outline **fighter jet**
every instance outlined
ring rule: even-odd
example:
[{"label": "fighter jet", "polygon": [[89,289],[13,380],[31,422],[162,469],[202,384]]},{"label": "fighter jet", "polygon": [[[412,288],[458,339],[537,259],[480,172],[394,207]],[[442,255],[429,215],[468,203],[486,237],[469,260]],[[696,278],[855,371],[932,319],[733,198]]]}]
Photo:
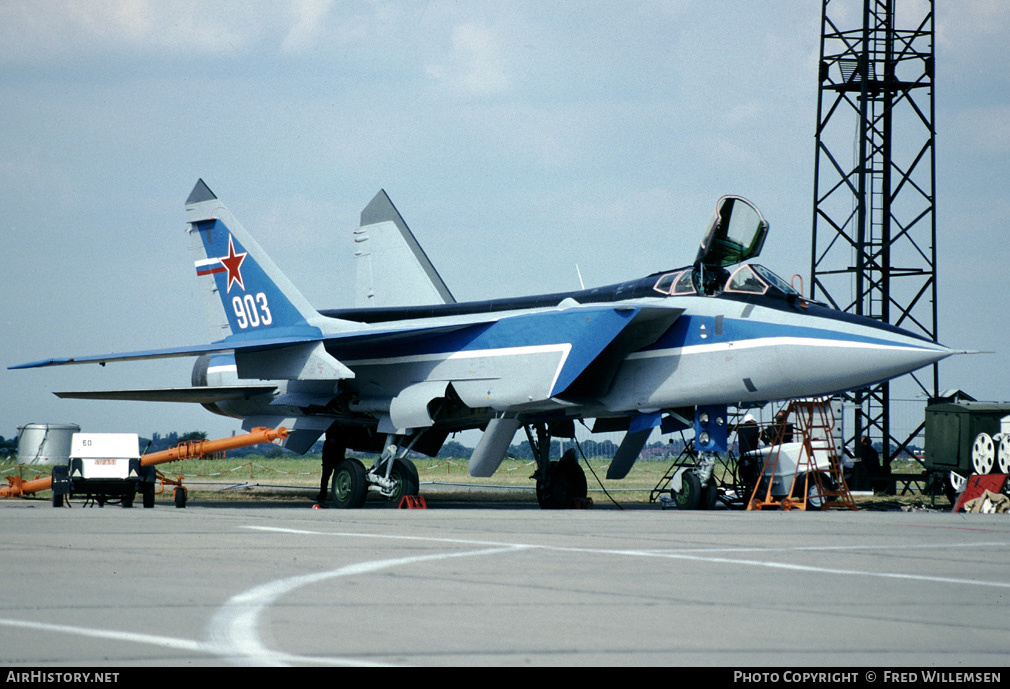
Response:
[{"label": "fighter jet", "polygon": [[185,202],[196,275],[211,323],[211,344],[45,360],[10,367],[23,368],[188,356],[196,358],[190,388],[55,393],[66,398],[198,402],[214,413],[242,419],[244,428],[287,426],[287,447],[303,454],[325,433],[324,460],[343,458],[346,449],[380,454],[371,469],[352,456],[338,460],[333,480],[332,501],[339,507],[361,507],[370,489],[392,500],[418,493],[418,474],[406,453],[436,454],[449,434],[474,428],[484,431],[469,461],[470,474],[489,477],[499,467],[517,431],[522,427],[537,457],[537,496],[544,507],[565,507],[586,494],[586,478],[576,460],[550,461],[551,438],[574,437],[575,422],[593,421],[592,431],[627,431],[607,474],[611,479],[625,476],[655,427],[667,430],[695,425],[698,450],[725,450],[726,406],[835,394],[894,378],[947,357],[954,352],[921,336],[878,321],[838,311],[803,297],[785,280],[755,262],[770,227],[756,207],[739,195],[719,198],[693,264],[618,284],[564,293],[457,303],[385,192],[380,191],[364,210],[356,235],[357,289],[354,309],[315,310],[201,179]]}]

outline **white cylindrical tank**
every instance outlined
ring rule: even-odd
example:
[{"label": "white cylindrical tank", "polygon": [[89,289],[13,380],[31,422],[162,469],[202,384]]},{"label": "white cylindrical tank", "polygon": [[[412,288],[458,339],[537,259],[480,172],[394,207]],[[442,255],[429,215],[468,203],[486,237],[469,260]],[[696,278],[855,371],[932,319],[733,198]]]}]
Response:
[{"label": "white cylindrical tank", "polygon": [[32,464],[54,465],[67,463],[69,459],[73,434],[80,431],[80,427],[75,424],[28,424],[19,428],[18,455],[18,463],[23,465]]}]

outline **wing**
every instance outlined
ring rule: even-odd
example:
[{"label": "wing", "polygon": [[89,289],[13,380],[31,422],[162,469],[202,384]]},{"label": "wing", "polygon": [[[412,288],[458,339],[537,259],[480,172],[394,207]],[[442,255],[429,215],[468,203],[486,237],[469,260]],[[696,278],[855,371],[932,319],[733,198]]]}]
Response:
[{"label": "wing", "polygon": [[236,385],[234,386],[217,386],[174,388],[91,391],[77,391],[57,392],[53,394],[62,399],[76,399],[194,403],[207,404],[223,401],[245,399],[259,395],[271,394],[277,390],[276,385]]},{"label": "wing", "polygon": [[355,373],[357,383],[364,389],[365,382],[395,380],[397,385],[380,393],[388,403],[388,416],[379,426],[381,433],[428,427],[437,423],[437,399],[454,398],[470,409],[489,409],[501,414],[535,409],[547,400],[569,401],[603,395],[627,354],[655,341],[680,315],[683,309],[658,306],[575,306],[509,316],[436,335],[379,342],[369,338],[339,337],[327,340],[327,348]]}]

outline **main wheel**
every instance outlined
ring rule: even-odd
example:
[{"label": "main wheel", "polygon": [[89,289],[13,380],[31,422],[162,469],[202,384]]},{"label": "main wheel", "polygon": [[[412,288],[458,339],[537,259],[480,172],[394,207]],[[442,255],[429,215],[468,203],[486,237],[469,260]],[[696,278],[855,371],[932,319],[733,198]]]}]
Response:
[{"label": "main wheel", "polygon": [[553,463],[550,482],[551,490],[554,506],[563,509],[570,509],[576,506],[577,501],[586,497],[588,490],[585,474],[576,460],[563,460],[559,462]]},{"label": "main wheel", "polygon": [[407,459],[398,458],[394,460],[393,467],[390,473],[390,477],[397,485],[393,492],[388,499],[393,505],[398,505],[401,500],[404,496],[416,496],[419,492],[419,477],[415,465]]},{"label": "main wheel", "polygon": [[538,503],[542,509],[554,509],[559,506],[555,504],[553,491],[549,483],[538,478],[536,481],[536,495]]},{"label": "main wheel", "polygon": [[360,508],[364,503],[367,495],[368,485],[363,464],[355,458],[348,458],[339,462],[334,470],[332,481],[332,501],[337,508]]},{"label": "main wheel", "polygon": [[702,488],[700,480],[693,470],[682,471],[681,478],[681,486],[680,490],[672,493],[673,500],[678,509],[697,509],[701,499]]}]

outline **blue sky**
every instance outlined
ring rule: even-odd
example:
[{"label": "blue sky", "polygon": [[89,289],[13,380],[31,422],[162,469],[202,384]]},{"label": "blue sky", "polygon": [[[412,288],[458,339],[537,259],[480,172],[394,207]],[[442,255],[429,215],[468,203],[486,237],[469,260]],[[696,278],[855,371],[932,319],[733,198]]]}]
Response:
[{"label": "blue sky", "polygon": [[[16,371],[5,366],[52,356],[103,353],[208,341],[185,235],[184,200],[198,178],[203,178],[317,308],[344,306],[352,297],[351,232],[361,209],[384,187],[459,300],[577,288],[577,264],[587,286],[606,284],[687,263],[693,258],[705,222],[720,194],[743,194],[759,206],[772,226],[761,261],[782,275],[809,274],[820,3],[744,2],[236,2],[135,0],[80,2],[0,2],[0,225],[4,239],[0,435],[11,436],[25,423],[75,422],[92,431],[168,432],[201,429],[220,437],[240,426],[193,405],[62,401],[51,391],[188,385],[190,360]],[[995,351],[942,364],[941,386],[962,388],[982,399],[1009,399],[1004,267],[1007,262],[1006,218],[1010,217],[1010,61],[1004,48],[1010,5],[996,0],[937,3],[936,48],[937,203],[941,341],[952,347]]]}]

